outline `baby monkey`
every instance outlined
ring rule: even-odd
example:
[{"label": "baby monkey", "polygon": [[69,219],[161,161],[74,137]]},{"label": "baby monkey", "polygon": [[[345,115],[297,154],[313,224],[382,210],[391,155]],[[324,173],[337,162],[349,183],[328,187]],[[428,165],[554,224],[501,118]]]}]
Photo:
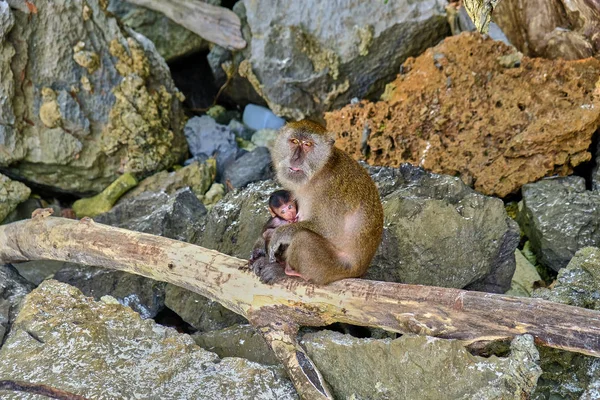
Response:
[{"label": "baby monkey", "polygon": [[286,190],[277,190],[271,194],[268,203],[271,216],[263,228],[263,237],[266,241],[265,246],[267,246],[275,228],[279,226],[295,222],[297,222],[298,216],[297,203],[293,198],[291,192]]},{"label": "baby monkey", "polygon": [[268,204],[271,217],[266,223],[263,228],[262,238],[255,244],[250,261],[250,266],[258,257],[264,257],[275,228],[287,224],[297,222],[298,218],[298,213],[297,204],[290,191],[284,190],[277,190],[270,195]]}]

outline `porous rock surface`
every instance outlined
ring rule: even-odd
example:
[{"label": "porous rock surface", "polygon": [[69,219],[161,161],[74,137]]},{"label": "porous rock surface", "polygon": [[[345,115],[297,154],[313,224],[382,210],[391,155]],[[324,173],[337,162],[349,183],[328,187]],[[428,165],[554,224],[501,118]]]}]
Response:
[{"label": "porous rock surface", "polygon": [[600,123],[600,100],[599,91],[600,60],[592,59],[576,61],[534,59],[523,56],[519,67],[507,68],[501,65],[506,56],[511,56],[514,50],[502,43],[488,39],[474,33],[465,33],[447,39],[418,57],[407,60],[396,80],[390,84],[379,102],[363,101],[326,114],[327,128],[337,134],[337,144],[355,157],[376,165],[397,166],[405,161],[435,172],[458,176],[484,194],[503,197],[516,191],[524,184],[553,174],[566,175],[572,172],[574,167],[591,158],[589,151],[592,135]]},{"label": "porous rock surface", "polygon": [[[219,359],[216,355],[198,347],[190,336],[178,333],[173,329],[160,326],[150,320],[142,320],[138,314],[119,304],[98,302],[84,296],[74,287],[51,280],[43,283],[27,297],[4,346],[0,350],[0,374],[3,378],[36,383],[42,383],[92,399],[131,399],[135,398],[186,399],[296,399],[297,395],[290,381],[280,375],[276,369],[238,358]],[[23,399],[22,394],[4,392],[2,399]]]},{"label": "porous rock surface", "polygon": [[125,32],[105,9],[107,2],[99,0],[39,0],[31,7],[10,8],[6,2],[0,2],[0,90],[0,167],[6,169],[8,174],[63,191],[80,193],[101,191],[124,171],[145,175],[170,166],[185,156],[187,145],[182,132],[184,117],[180,101],[182,97],[174,85],[167,66],[150,41],[131,30]]},{"label": "porous rock surface", "polygon": [[[445,0],[398,0],[386,2],[365,2],[360,0],[284,2],[273,0],[254,1],[245,0],[234,8],[241,18],[248,47],[232,57],[244,81],[235,78],[228,93],[238,102],[246,103],[254,97],[246,87],[251,86],[266,102],[276,115],[293,119],[301,119],[307,116],[320,117],[324,111],[346,104],[354,97],[364,97],[381,91],[397,72],[400,65],[407,57],[417,55],[450,33],[445,17]],[[222,64],[228,58],[217,45],[209,59],[215,76],[223,75]]]}]

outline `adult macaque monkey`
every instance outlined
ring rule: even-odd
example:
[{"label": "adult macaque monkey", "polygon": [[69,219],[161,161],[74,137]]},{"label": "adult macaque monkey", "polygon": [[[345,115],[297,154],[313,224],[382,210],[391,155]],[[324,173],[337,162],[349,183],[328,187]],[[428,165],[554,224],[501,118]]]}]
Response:
[{"label": "adult macaque monkey", "polygon": [[334,140],[324,127],[312,121],[305,120],[298,122],[292,122],[281,128],[271,152],[278,180],[286,189],[291,191],[298,204],[298,222],[277,227],[273,233],[266,256],[254,261],[251,266],[264,283],[273,283],[285,275],[297,276],[318,284],[325,284],[345,278],[359,277],[365,273],[380,243],[383,227],[383,211],[376,186],[364,168],[343,151],[333,146]]}]

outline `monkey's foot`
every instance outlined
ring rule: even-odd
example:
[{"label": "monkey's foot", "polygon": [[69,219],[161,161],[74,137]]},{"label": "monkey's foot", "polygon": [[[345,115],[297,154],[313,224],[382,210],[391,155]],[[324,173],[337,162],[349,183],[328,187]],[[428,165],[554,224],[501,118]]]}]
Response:
[{"label": "monkey's foot", "polygon": [[284,266],[276,262],[272,263],[268,261],[267,257],[261,257],[252,264],[252,268],[254,272],[258,275],[262,283],[270,284],[274,283],[286,276]]}]

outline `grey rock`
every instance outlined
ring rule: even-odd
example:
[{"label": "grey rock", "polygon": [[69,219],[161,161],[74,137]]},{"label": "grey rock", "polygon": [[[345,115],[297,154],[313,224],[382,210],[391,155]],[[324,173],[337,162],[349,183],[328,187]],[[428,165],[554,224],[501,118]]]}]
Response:
[{"label": "grey rock", "polygon": [[463,288],[496,293],[503,293],[510,288],[511,280],[515,270],[514,252],[519,242],[519,230],[517,225],[507,214],[501,200],[476,193],[455,177],[432,174],[406,164],[399,168],[373,167],[369,170],[383,197],[385,223],[382,243],[365,277],[369,279],[447,287]]},{"label": "grey rock", "polygon": [[505,294],[512,296],[517,296],[530,297],[537,283],[544,281],[542,279],[534,265],[530,263],[524,255],[517,249],[515,253],[516,266],[515,273],[512,280],[510,289]]},{"label": "grey rock", "polygon": [[[203,205],[189,188],[183,188],[171,195],[161,192],[145,192],[136,197],[123,201],[108,212],[95,218],[96,222],[189,242],[201,230],[202,220],[207,211]],[[130,306],[145,318],[153,318],[165,306],[165,283],[159,282],[140,276],[119,271],[80,265],[69,264],[54,275],[55,279],[76,286],[86,294],[98,299],[105,295],[111,295],[124,305]]]},{"label": "grey rock", "polygon": [[540,359],[540,365],[543,371],[538,381],[537,387],[531,397],[532,400],[591,400],[600,398],[598,395],[598,389],[600,386],[600,359],[593,357],[546,347],[539,347]]},{"label": "grey rock", "polygon": [[[172,21],[164,15],[158,12],[143,7],[137,6],[122,0],[110,0],[108,10],[118,16],[123,22],[127,26],[145,36],[154,43],[160,55],[168,62],[180,57],[193,53],[207,49],[209,43],[194,33]],[[204,2],[219,6],[221,0],[210,0]]]},{"label": "grey rock", "polygon": [[[233,61],[242,67],[240,72],[276,115],[293,119],[300,119],[307,116],[319,117],[325,111],[347,104],[354,97],[362,98],[381,93],[385,85],[395,77],[401,64],[408,56],[415,56],[436,43],[449,33],[444,10],[446,2],[439,0],[372,2],[349,0],[334,3],[317,1],[284,3],[275,0],[259,1],[243,0],[244,11],[240,5],[234,8],[246,29],[241,30],[249,45]],[[226,92],[237,101],[245,105],[251,98],[245,96],[250,90],[247,85],[235,80]],[[222,74],[223,51],[209,59],[215,75]]]},{"label": "grey rock", "polygon": [[[46,281],[27,297],[5,345],[0,350],[0,377],[29,382],[34,375],[36,382],[72,392],[91,399],[111,398],[128,399],[136,398],[157,399],[298,399],[291,383],[274,368],[237,358],[219,359],[216,355],[197,347],[190,336],[178,333],[173,329],[160,326],[150,320],[143,320],[128,308],[118,304],[97,302],[85,297],[75,288],[53,281]],[[5,393],[3,399],[20,399],[22,395]]]},{"label": "grey rock", "polygon": [[28,199],[31,191],[27,186],[17,181],[13,181],[4,175],[0,174],[0,223],[12,212],[16,209],[18,205]]},{"label": "grey rock", "polygon": [[[230,129],[236,133],[237,136],[239,127],[239,122],[242,118],[242,114],[236,110],[227,110],[224,106],[216,105],[211,107],[206,111],[206,115],[210,116],[212,118],[219,124],[228,125]],[[245,125],[243,129],[249,129]]]},{"label": "grey rock", "polygon": [[228,124],[228,128],[239,138],[246,140],[251,140],[252,137],[255,131],[244,124],[234,119],[231,119]]},{"label": "grey rock", "polygon": [[249,104],[244,108],[243,117],[243,123],[255,130],[266,129],[271,129],[278,130],[286,123],[284,119],[276,116],[272,111],[265,107],[253,104]]},{"label": "grey rock", "polygon": [[217,161],[217,179],[221,178],[225,169],[234,162],[238,154],[239,149],[235,139],[235,134],[227,126],[219,124],[211,117],[204,115],[205,116],[191,118],[187,123],[184,130],[187,141],[189,145],[190,151],[194,157],[199,156],[215,156]]},{"label": "grey rock", "polygon": [[222,200],[215,204],[207,215],[202,231],[192,243],[208,248],[213,249],[226,254],[245,259],[249,259],[255,241],[261,236],[264,224],[270,217],[268,210],[268,200],[271,193],[280,188],[273,180],[250,183],[245,189],[230,192]]},{"label": "grey rock", "polygon": [[[540,354],[543,373],[539,380],[537,389],[532,397],[533,400],[560,399],[578,400],[582,399],[589,400],[598,398],[600,383],[600,359],[550,348],[540,347]],[[578,251],[569,263],[567,267],[559,271],[557,280],[552,289],[536,289],[531,296],[570,305],[600,310],[600,248],[588,247]]]},{"label": "grey rock", "polygon": [[595,192],[600,192],[600,135],[597,135],[596,140],[595,153],[594,151],[595,157],[595,164],[593,168],[591,177],[592,183],[592,190],[597,191]]},{"label": "grey rock", "polygon": [[540,264],[558,271],[566,266],[577,250],[587,246],[600,246],[600,193],[586,190],[585,182],[583,178],[575,176],[570,177],[545,179],[535,183],[524,185],[522,189],[523,200],[519,205],[518,220],[522,230],[528,238]]},{"label": "grey rock", "polygon": [[35,286],[20,275],[18,271],[10,264],[0,265],[0,343],[2,343],[4,338],[5,333],[9,330],[10,326],[15,319],[23,299]]},{"label": "grey rock", "polygon": [[158,193],[163,192],[169,195],[173,194],[178,190],[189,187],[196,196],[200,199],[203,197],[213,183],[216,173],[216,162],[213,160],[206,162],[192,162],[188,165],[173,172],[162,171],[151,176],[140,182],[136,187],[131,189],[118,200],[117,204],[121,204],[127,200],[138,197],[143,193],[148,192]]},{"label": "grey rock", "polygon": [[177,313],[183,320],[201,332],[206,332],[218,330],[237,324],[248,323],[243,317],[227,309],[220,304],[195,293],[174,285],[167,284],[165,295],[165,305],[170,309]]},{"label": "grey rock", "polygon": [[235,188],[241,188],[250,183],[272,178],[274,174],[271,168],[271,158],[269,150],[265,147],[257,147],[256,149],[241,156],[227,167],[224,172],[224,180],[230,184]]},{"label": "grey rock", "polygon": [[20,275],[36,286],[38,286],[43,281],[52,277],[57,271],[70,264],[61,261],[43,260],[38,260],[34,261],[30,261],[16,264],[13,265],[18,271]]},{"label": "grey rock", "polygon": [[93,297],[98,300],[106,295],[112,296],[120,303],[131,308],[140,314],[143,319],[154,318],[164,307],[165,283],[156,281],[140,276],[120,271],[70,263],[66,263],[63,267],[53,275],[55,280],[71,285],[82,291],[84,295]]},{"label": "grey rock", "polygon": [[[238,73],[234,73],[230,79],[222,94],[240,106],[244,106],[250,103],[266,105],[266,102],[248,81]],[[214,45],[208,55],[207,60],[212,71],[216,83],[220,86],[226,83],[228,78],[226,73],[222,66],[225,63],[232,63],[236,68],[246,57],[239,51],[231,51],[217,45]],[[246,12],[245,7],[242,1],[237,1],[231,10],[237,14],[240,19],[242,36],[247,40],[251,37],[251,31],[246,19]]]},{"label": "grey rock", "polygon": [[[457,178],[432,174],[406,164],[400,168],[368,168],[384,198],[386,218],[383,241],[365,277],[369,279],[443,286],[504,293],[510,286],[515,267],[514,253],[519,241],[518,225],[509,218],[500,200],[478,194],[466,186]],[[271,180],[249,184],[247,188],[229,193],[207,213],[204,227],[193,243],[241,258],[249,258],[254,243],[261,234],[262,227],[269,217],[267,205],[269,194],[281,187]]]},{"label": "grey rock", "polygon": [[281,364],[263,337],[250,325],[235,325],[224,329],[207,332],[196,333],[191,336],[194,338],[195,343],[206,350],[216,353],[220,357],[241,357],[265,365],[274,365],[281,366]]},{"label": "grey rock", "polygon": [[[8,154],[2,156],[9,158],[12,153],[17,150],[16,138],[13,125],[15,121],[13,102],[11,100],[14,94],[14,76],[9,62],[0,62],[0,80],[3,84],[0,84],[0,145],[3,145]],[[15,21],[13,14],[8,3],[0,2],[0,60],[9,60],[14,56],[15,52],[14,47],[6,41],[8,36],[14,25]],[[23,154],[15,154],[15,159]]]},{"label": "grey rock", "polygon": [[188,242],[192,240],[196,233],[201,230],[202,222],[207,210],[192,191],[188,188],[183,188],[171,195],[161,192],[145,192],[136,197],[121,202],[108,212],[100,215],[94,219],[98,222],[114,226]]},{"label": "grey rock", "polygon": [[409,399],[432,400],[445,399],[502,400],[529,398],[542,369],[538,366],[539,356],[531,336],[527,335],[515,338],[511,345],[511,355],[505,358],[492,357],[486,358],[471,355],[461,342],[421,336],[406,335],[394,340],[358,339],[350,336],[328,331],[304,335],[302,342],[309,355],[332,388],[337,398],[354,399]]},{"label": "grey rock", "polygon": [[580,307],[600,310],[600,248],[594,247],[587,247],[578,251],[566,267],[560,270],[552,289],[543,288],[535,290],[532,295],[534,297],[542,298],[547,300]]},{"label": "grey rock", "polygon": [[251,140],[256,146],[260,146],[270,148],[273,144],[277,136],[278,132],[277,130],[267,129],[264,129],[257,131],[252,135]]},{"label": "grey rock", "polygon": [[179,161],[187,151],[183,131],[184,116],[179,93],[172,80],[167,66],[150,41],[132,31],[122,31],[116,19],[102,8],[104,2],[96,0],[37,1],[35,16],[25,7],[8,8],[5,1],[0,4],[0,165],[10,175],[61,191],[81,194],[101,191],[124,171],[145,175],[168,167]]}]

